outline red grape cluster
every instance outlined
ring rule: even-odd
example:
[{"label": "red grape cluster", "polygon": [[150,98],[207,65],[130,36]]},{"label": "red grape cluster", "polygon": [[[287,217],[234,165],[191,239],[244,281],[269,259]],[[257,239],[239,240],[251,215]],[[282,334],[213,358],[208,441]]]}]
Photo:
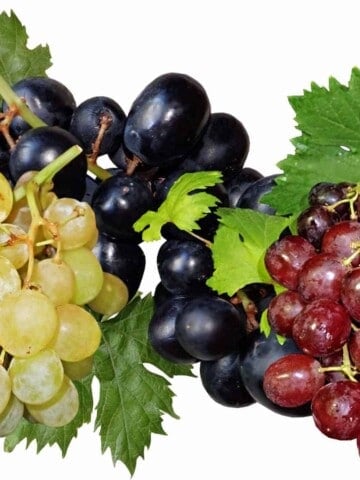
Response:
[{"label": "red grape cluster", "polygon": [[358,217],[360,213],[359,186],[344,183],[336,184],[323,182],[314,186],[309,193],[309,207],[301,213],[297,220],[297,235],[287,235],[274,242],[268,249],[265,256],[266,267],[272,278],[285,289],[270,301],[268,312],[268,320],[273,330],[284,337],[292,338],[301,352],[286,355],[271,364],[265,372],[263,385],[266,396],[274,403],[283,407],[298,407],[311,401],[311,410],[314,421],[319,430],[330,438],[345,440],[359,439],[360,434],[360,225]]}]

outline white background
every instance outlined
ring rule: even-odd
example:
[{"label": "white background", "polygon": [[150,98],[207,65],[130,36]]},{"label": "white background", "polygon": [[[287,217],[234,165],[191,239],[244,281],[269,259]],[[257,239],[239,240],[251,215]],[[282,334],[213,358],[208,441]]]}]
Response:
[{"label": "white background", "polygon": [[[8,11],[11,7],[27,27],[31,45],[48,43],[52,51],[53,65],[48,74],[68,85],[79,102],[93,95],[110,95],[127,111],[135,97],[147,83],[160,74],[170,71],[182,72],[193,76],[203,84],[211,100],[213,111],[225,111],[237,116],[247,128],[251,139],[251,147],[247,163],[267,174],[276,172],[275,164],[293,150],[289,139],[295,136],[293,114],[286,96],[300,94],[314,81],[324,86],[331,75],[346,83],[352,67],[360,64],[360,33],[357,1],[278,0],[220,1],[119,0],[75,1],[4,0],[0,7]],[[293,419],[279,416],[259,406],[253,406],[242,409],[227,409],[213,402],[202,389],[199,379],[179,378],[171,383],[176,396],[173,405],[181,420],[164,417],[164,427],[168,436],[153,435],[151,448],[145,452],[145,460],[139,460],[134,480],[176,480],[199,478],[233,480],[247,477],[283,480],[320,477],[328,480],[337,480],[342,477],[359,478],[360,464],[354,442],[343,442],[327,439],[315,427],[311,419]],[[130,480],[130,475],[122,464],[113,467],[109,452],[101,454],[98,434],[89,426],[82,428],[64,460],[57,448],[46,448],[37,456],[33,444],[27,451],[22,444],[11,454],[0,452],[1,471],[12,477],[42,480],[80,477]],[[152,290],[158,282],[154,263],[156,248],[147,248],[148,264],[142,291]]]}]

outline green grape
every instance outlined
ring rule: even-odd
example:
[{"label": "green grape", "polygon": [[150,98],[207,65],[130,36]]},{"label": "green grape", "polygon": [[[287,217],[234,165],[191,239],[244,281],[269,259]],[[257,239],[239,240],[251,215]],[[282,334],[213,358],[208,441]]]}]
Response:
[{"label": "green grape", "polygon": [[0,255],[0,301],[8,295],[18,291],[21,289],[21,279],[16,269],[11,262],[6,258]]},{"label": "green grape", "polygon": [[101,341],[101,331],[99,325],[93,316],[83,308],[77,305],[71,304],[58,306],[56,310],[58,315],[59,327],[58,331],[52,342],[52,347],[63,361],[74,362],[85,359],[95,353]]},{"label": "green grape", "polygon": [[78,412],[79,406],[79,399],[78,392],[74,384],[68,377],[64,376],[63,384],[57,394],[49,401],[41,405],[25,405],[32,418],[38,422],[51,427],[60,427],[65,425],[72,421]]},{"label": "green grape", "polygon": [[9,368],[9,373],[12,383],[12,390],[19,400],[25,403],[34,404],[41,404],[51,399],[59,390],[63,381],[64,373],[62,363],[57,354],[52,350],[46,349],[28,358],[19,358],[15,357],[11,360]]},{"label": "green grape", "polygon": [[31,279],[31,283],[37,285],[41,290],[51,301],[56,306],[65,304],[70,302],[75,292],[75,277],[73,272],[69,265],[62,261],[56,261],[53,257],[36,262],[34,265]]},{"label": "green grape", "polygon": [[[88,203],[79,201],[71,198],[60,198],[53,202],[44,212],[43,217],[50,222],[57,226],[62,249],[67,250],[81,247],[88,243],[92,238],[97,228],[96,225],[95,214]],[[46,238],[52,238],[52,235],[45,225],[44,232]]]},{"label": "green grape", "polygon": [[72,302],[78,305],[83,305],[88,303],[97,296],[101,289],[103,281],[103,272],[100,263],[94,254],[89,250],[84,247],[72,250],[67,250],[62,253],[62,258],[71,268],[75,275],[75,292],[72,298]]},{"label": "green grape", "polygon": [[13,394],[11,394],[9,401],[4,411],[0,415],[0,438],[8,435],[15,430],[22,418],[24,413],[24,404]]},{"label": "green grape", "polygon": [[8,372],[1,364],[0,369],[0,414],[4,411],[9,401],[11,394],[12,389],[10,377]]},{"label": "green grape", "polygon": [[88,304],[91,309],[98,313],[105,315],[110,316],[122,310],[128,302],[129,296],[127,287],[123,281],[114,275],[109,273],[104,272],[104,279],[102,287],[97,296]]},{"label": "green grape", "polygon": [[71,362],[63,361],[64,373],[72,380],[79,380],[85,377],[91,373],[93,369],[94,359],[94,355],[85,358],[81,360],[75,362]]},{"label": "green grape", "polygon": [[4,350],[14,356],[21,357],[26,357],[34,355],[47,346],[56,334],[58,327],[58,320],[55,306],[51,302],[44,294],[34,290],[21,290],[5,296],[0,303],[0,344]]},{"label": "green grape", "polygon": [[16,225],[10,224],[2,224],[0,227],[0,255],[9,259],[13,265],[17,270],[24,266],[27,262],[29,257],[29,251],[26,232],[23,229]]},{"label": "green grape", "polygon": [[0,199],[0,222],[3,222],[7,218],[11,211],[13,206],[13,194],[12,189],[10,184],[4,175],[0,171],[0,193],[1,191]]}]

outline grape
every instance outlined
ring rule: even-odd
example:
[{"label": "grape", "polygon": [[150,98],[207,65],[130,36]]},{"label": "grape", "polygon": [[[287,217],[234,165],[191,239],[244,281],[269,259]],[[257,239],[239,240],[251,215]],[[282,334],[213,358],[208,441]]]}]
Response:
[{"label": "grape", "polygon": [[274,403],[265,395],[263,385],[265,371],[272,363],[288,354],[297,353],[301,353],[299,349],[291,338],[287,338],[284,343],[279,343],[278,339],[273,331],[267,337],[258,330],[255,330],[249,335],[245,355],[241,367],[241,373],[244,384],[251,395],[257,402],[270,410],[282,415],[293,417],[298,417],[309,416],[311,413],[309,403],[298,407],[282,407]]},{"label": "grape", "polygon": [[0,415],[3,413],[10,399],[11,394],[12,390],[11,380],[8,371],[3,365],[0,365],[0,389],[1,393],[0,398]]},{"label": "grape", "polygon": [[301,296],[307,303],[320,298],[329,298],[335,301],[340,300],[343,278],[349,269],[338,259],[329,254],[322,253],[314,256],[305,262],[298,276],[298,291]]},{"label": "grape", "polygon": [[150,189],[146,182],[136,177],[130,177],[120,173],[102,182],[94,193],[92,201],[92,207],[96,216],[97,225],[100,231],[118,239],[121,241],[139,243],[141,242],[141,235],[133,230],[133,225],[137,219],[148,210],[152,209],[153,203],[152,194]]},{"label": "grape", "polygon": [[202,244],[191,241],[167,240],[159,249],[157,257],[157,265],[161,281],[166,289],[173,294],[186,294],[205,293],[209,291],[209,287],[206,286],[206,280],[213,274],[213,263],[210,249]]},{"label": "grape", "polygon": [[315,359],[307,355],[293,353],[278,359],[267,368],[264,374],[264,381],[263,386],[266,396],[273,402],[283,407],[297,407],[305,404],[310,401],[325,381],[325,375],[319,371],[321,364]]},{"label": "grape", "polygon": [[13,206],[13,197],[12,188],[9,182],[5,176],[0,172],[0,189],[1,193],[0,200],[0,222],[3,222],[7,218],[11,211]]},{"label": "grape", "polygon": [[359,267],[350,271],[344,276],[342,286],[341,296],[341,300],[344,305],[351,316],[355,321],[360,322],[360,269]]},{"label": "grape", "polygon": [[[10,164],[10,170],[13,180],[17,181],[22,174],[30,170],[40,170],[55,159],[69,148],[77,144],[77,139],[67,131],[57,127],[49,127],[45,126],[32,129],[23,134],[16,144],[11,153]],[[78,199],[82,198],[85,192],[85,181],[87,169],[87,162],[85,154],[81,153],[70,163],[54,176],[54,192],[60,197],[70,197]]]},{"label": "grape", "polygon": [[[81,247],[91,240],[97,227],[96,222],[95,215],[89,204],[70,198],[60,198],[50,204],[43,213],[43,218],[56,226],[61,243],[61,248],[65,250],[73,249]],[[46,238],[53,238],[53,233],[45,226],[44,230]]]},{"label": "grape", "polygon": [[23,416],[24,412],[24,404],[12,393],[5,409],[0,415],[0,437],[4,437],[8,435],[14,431],[20,422]]},{"label": "grape", "polygon": [[298,292],[288,290],[281,293],[272,299],[268,308],[268,320],[274,331],[281,335],[288,337],[292,337],[292,330],[294,321],[297,315],[303,310],[305,303],[301,298]]},{"label": "grape", "polygon": [[360,330],[356,330],[358,331],[352,332],[352,333],[349,340],[348,345],[350,356],[355,366],[359,369],[360,369]]},{"label": "grape", "polygon": [[330,354],[340,349],[347,341],[351,332],[351,320],[349,315],[345,308],[340,304],[329,299],[318,299],[306,305],[302,311],[297,316],[294,321],[292,333],[293,333],[293,338],[299,347],[307,354],[317,357]]},{"label": "grape", "polygon": [[243,407],[253,404],[255,401],[246,389],[241,376],[241,358],[239,353],[234,352],[217,360],[211,361],[202,361],[200,365],[200,376],[202,384],[209,396],[216,402],[224,406],[231,407]]},{"label": "grape", "polygon": [[[73,114],[69,130],[79,141],[86,154],[104,155],[118,149],[121,143],[126,116],[119,104],[109,97],[101,96],[96,96],[88,99],[78,105]],[[102,125],[105,125],[104,132],[101,137],[98,145],[96,144]]]},{"label": "grape", "polygon": [[54,336],[58,328],[58,319],[55,307],[47,297],[43,294],[34,290],[21,290],[5,296],[0,303],[0,344],[4,350],[12,355],[20,357],[27,357],[35,354],[47,347]]},{"label": "grape", "polygon": [[0,256],[0,301],[7,296],[12,293],[19,291],[21,287],[21,280],[19,275],[17,271],[11,262],[6,257]]},{"label": "grape", "polygon": [[183,296],[172,296],[168,301],[164,301],[155,311],[150,321],[149,326],[148,335],[150,343],[156,352],[168,360],[175,363],[192,363],[196,361],[196,359],[183,349],[176,337],[175,330],[177,319],[180,313],[189,301],[189,297]]},{"label": "grape", "polygon": [[28,358],[20,358],[14,357],[11,361],[8,371],[12,382],[12,390],[18,399],[24,403],[37,404],[43,403],[51,399],[58,391],[62,385],[64,372],[62,364],[59,357],[53,350],[45,349]]},{"label": "grape", "polygon": [[340,221],[340,218],[336,212],[331,212],[321,205],[315,205],[307,208],[297,217],[297,233],[310,242],[316,249],[320,250],[323,236],[329,227]]},{"label": "grape", "polygon": [[232,178],[234,174],[241,170],[248,154],[250,142],[248,134],[243,124],[234,116],[227,113],[212,113],[210,117],[205,130],[195,146],[186,157],[182,164],[183,168],[188,171],[197,171],[218,170],[222,172],[224,180]]},{"label": "grape", "polygon": [[232,177],[229,181],[225,181],[225,186],[228,193],[229,201],[229,206],[233,208],[238,204],[242,195],[250,184],[264,177],[260,172],[252,168],[248,167],[244,167],[242,170]]},{"label": "grape", "polygon": [[102,287],[103,281],[103,272],[100,264],[94,253],[84,247],[79,248],[62,252],[62,259],[70,267],[74,274],[75,278],[75,287],[74,294],[72,298],[72,302],[79,305],[83,305],[94,299],[99,293]]},{"label": "grape", "polygon": [[[76,105],[73,95],[67,87],[57,80],[47,77],[28,77],[21,80],[12,86],[13,91],[20,97],[23,98],[26,104],[33,113],[50,126],[58,126],[67,129],[69,126],[71,117]],[[19,114],[12,120],[10,131],[16,137],[22,136],[30,127]],[[3,111],[7,111],[8,105],[4,104]]]},{"label": "grape", "polygon": [[56,308],[59,322],[59,328],[51,343],[51,346],[60,358],[68,362],[74,362],[82,360],[94,354],[100,344],[101,336],[101,331],[97,322],[93,316],[83,308],[77,305],[70,304],[61,305]]},{"label": "grape", "polygon": [[26,264],[29,258],[29,252],[26,233],[22,228],[16,225],[3,223],[2,222],[0,230],[0,255],[7,258],[17,270]]},{"label": "grape", "polygon": [[100,233],[96,244],[93,248],[93,252],[100,263],[103,271],[113,274],[121,279],[126,284],[128,291],[129,299],[132,299],[136,293],[140,285],[145,269],[146,260],[145,255],[142,249],[139,245],[126,242],[122,242],[116,239]]},{"label": "grape", "polygon": [[[336,184],[329,182],[321,182],[311,187],[308,197],[310,205],[321,205],[326,206],[333,205],[342,200],[346,198],[347,194],[351,188],[352,184],[345,182]],[[341,204],[335,207],[335,211],[342,215],[346,215],[348,212],[348,206],[345,202],[345,204]]]},{"label": "grape", "polygon": [[104,272],[103,277],[103,283],[100,291],[95,298],[88,303],[89,307],[96,312],[107,316],[111,316],[116,313],[119,312],[127,305],[129,298],[128,290],[125,284],[121,279],[110,273]]},{"label": "grape", "polygon": [[47,258],[34,263],[31,279],[31,283],[40,289],[50,300],[56,306],[69,303],[75,294],[75,276],[73,270],[63,261],[59,261],[54,258]]},{"label": "grape", "polygon": [[64,376],[64,380],[60,389],[56,395],[50,400],[40,405],[34,405],[26,404],[26,407],[32,417],[38,422],[51,427],[60,427],[67,424],[73,420],[79,409],[79,397],[77,389],[71,380]]},{"label": "grape", "polygon": [[251,183],[242,194],[239,199],[235,206],[238,208],[246,208],[261,212],[265,214],[272,215],[276,213],[274,208],[265,203],[261,201],[263,196],[267,193],[271,192],[272,188],[276,185],[275,179],[280,175],[274,174],[259,179]]},{"label": "grape", "polygon": [[200,296],[191,300],[186,304],[176,320],[175,331],[176,338],[184,349],[191,355],[200,360],[216,360],[236,350],[240,347],[240,342],[244,339],[246,330],[245,322],[235,307],[229,302],[218,297]]},{"label": "grape", "polygon": [[322,433],[331,438],[342,440],[348,440],[357,438],[360,431],[360,383],[345,380],[329,383],[320,388],[312,400],[312,413],[315,424]]},{"label": "grape", "polygon": [[127,117],[124,133],[124,144],[127,149],[146,164],[154,166],[163,166],[173,164],[184,156],[191,150],[202,133],[210,117],[210,106],[208,97],[204,89],[197,81],[189,76],[178,73],[169,73],[160,76],[153,80],[138,96],[133,103]]},{"label": "grape", "polygon": [[273,279],[288,289],[292,290],[296,290],[298,286],[298,280],[300,271],[307,260],[314,256],[316,252],[314,247],[305,239],[297,235],[288,235],[273,243],[267,250],[265,256],[265,263],[267,270]]},{"label": "grape", "polygon": [[73,362],[62,361],[64,373],[69,379],[74,380],[78,380],[82,379],[91,373],[93,369],[94,359],[94,355],[90,355],[92,356],[87,357],[82,360],[77,361]]},{"label": "grape", "polygon": [[354,268],[360,264],[360,255],[357,255],[356,252],[360,244],[360,223],[354,221],[346,220],[335,224],[327,230],[323,237],[321,251],[327,253],[342,260],[347,259],[351,259],[351,264]]}]

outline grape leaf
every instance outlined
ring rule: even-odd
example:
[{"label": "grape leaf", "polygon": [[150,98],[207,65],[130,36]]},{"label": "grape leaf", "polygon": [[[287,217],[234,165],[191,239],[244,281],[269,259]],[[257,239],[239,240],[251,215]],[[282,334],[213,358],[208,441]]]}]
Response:
[{"label": "grape leaf", "polygon": [[296,114],[297,127],[303,134],[292,140],[296,151],[277,164],[283,172],[276,180],[277,185],[261,199],[275,208],[278,214],[292,214],[296,216],[308,205],[307,196],[311,187],[320,181],[339,182],[345,181],[354,182],[360,181],[360,72],[359,68],[353,68],[348,86],[341,85],[335,78],[330,78],[328,88],[320,87],[313,82],[309,91],[305,90],[302,96],[289,96],[289,101]]},{"label": "grape leaf", "polygon": [[10,85],[24,78],[32,76],[45,76],[47,70],[52,64],[48,45],[43,46],[39,45],[32,49],[27,48],[28,35],[25,28],[12,10],[9,15],[5,12],[0,13],[0,73]]},{"label": "grape leaf", "polygon": [[289,224],[290,219],[278,216],[272,216],[251,210],[243,209],[219,208],[217,212],[220,223],[212,247],[212,251],[215,269],[213,275],[206,283],[220,294],[227,293],[230,297],[238,290],[251,283],[274,283],[267,271],[264,264],[264,257],[266,250],[274,241],[278,239],[280,234]]},{"label": "grape leaf", "polygon": [[163,359],[153,350],[148,341],[148,324],[153,312],[153,301],[150,294],[142,299],[136,298],[114,319],[106,321],[101,324],[103,337],[102,343],[95,357],[95,373],[100,383],[100,395],[97,407],[96,428],[100,428],[102,451],[110,449],[114,463],[119,460],[125,464],[131,473],[134,473],[138,456],[143,457],[145,447],[149,447],[152,433],[165,434],[162,425],[162,417],[164,413],[177,417],[172,406],[173,393],[170,389],[168,380],[159,374],[152,372],[143,365],[148,363],[153,365],[169,376],[180,375],[192,375],[190,366],[173,364]]},{"label": "grape leaf", "polygon": [[157,211],[148,211],[137,220],[134,225],[135,232],[143,232],[142,237],[144,241],[152,241],[161,239],[161,227],[170,221],[180,229],[189,232],[199,228],[197,221],[211,211],[210,209],[219,203],[220,199],[206,192],[198,192],[198,190],[203,190],[220,182],[222,177],[220,172],[214,171],[200,172],[186,173],[176,180],[170,189],[165,199],[160,206]]},{"label": "grape leaf", "polygon": [[78,390],[80,403],[79,411],[73,421],[63,427],[55,428],[36,423],[31,422],[23,418],[15,431],[7,436],[4,443],[4,451],[11,452],[22,440],[26,440],[26,448],[35,440],[37,444],[37,452],[39,453],[45,446],[57,444],[61,451],[64,457],[71,442],[77,435],[78,429],[84,424],[90,422],[93,408],[93,401],[91,388],[92,378],[92,374],[82,380],[74,382]]}]

